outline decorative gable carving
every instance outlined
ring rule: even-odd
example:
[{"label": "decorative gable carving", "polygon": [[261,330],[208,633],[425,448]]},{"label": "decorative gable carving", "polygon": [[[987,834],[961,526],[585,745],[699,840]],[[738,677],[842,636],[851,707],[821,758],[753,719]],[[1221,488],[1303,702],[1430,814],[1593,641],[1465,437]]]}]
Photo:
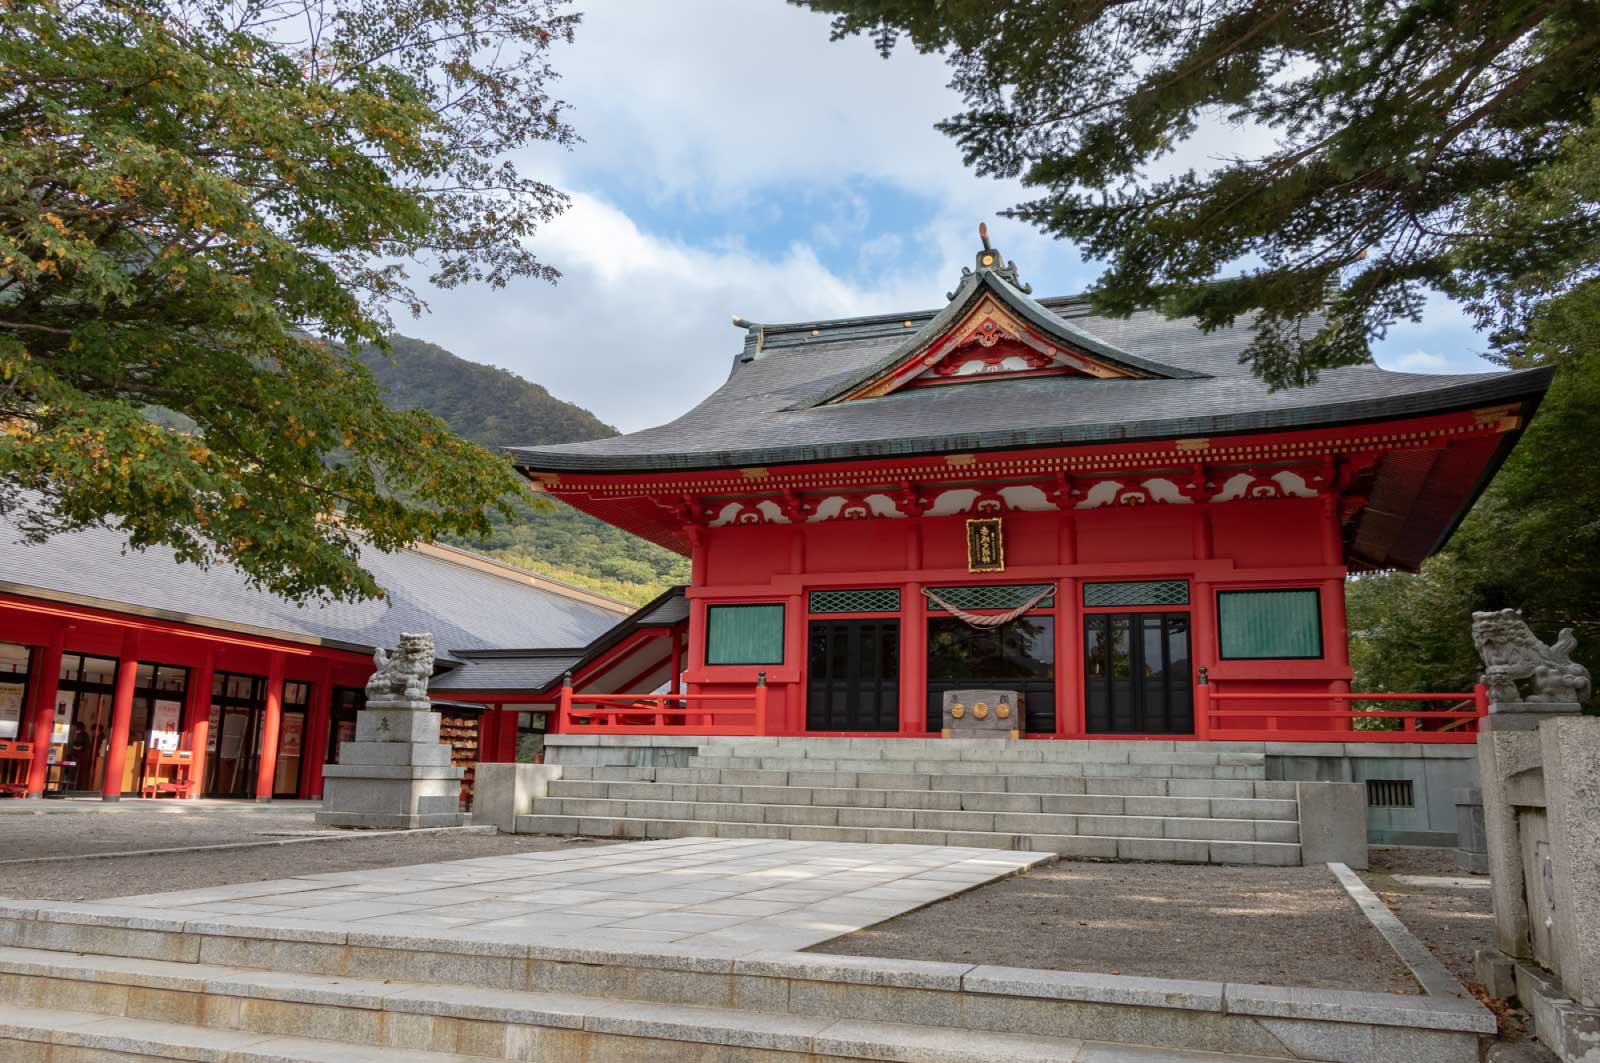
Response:
[{"label": "decorative gable carving", "polygon": [[900,363],[835,401],[884,396],[903,387],[959,383],[1020,375],[1078,375],[1105,379],[1134,377],[1135,373],[1054,341],[1028,325],[992,295],[986,294],[960,321]]}]

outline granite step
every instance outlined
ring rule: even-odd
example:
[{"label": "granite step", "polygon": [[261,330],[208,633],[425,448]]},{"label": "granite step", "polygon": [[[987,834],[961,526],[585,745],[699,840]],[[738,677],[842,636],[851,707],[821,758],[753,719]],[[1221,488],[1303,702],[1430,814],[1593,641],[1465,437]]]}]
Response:
[{"label": "granite step", "polygon": [[953,790],[960,791],[1101,794],[1136,796],[1225,797],[1294,800],[1295,784],[1291,782],[1245,779],[1197,779],[1173,777],[1121,777],[1041,771],[1042,765],[1013,766],[1008,771],[982,770],[980,765],[963,765],[958,773],[945,764],[928,770],[912,767],[913,762],[878,771],[797,770],[793,771],[685,767],[561,765],[563,780],[754,786],[788,786],[834,788]]},{"label": "granite step", "polygon": [[638,800],[548,797],[533,799],[532,814],[585,818],[712,821],[875,829],[880,828],[1030,835],[1068,835],[1298,843],[1298,821],[1120,814],[1076,814],[879,807],[844,807],[831,805],[700,801]]},{"label": "granite step", "polygon": [[625,800],[768,803],[772,804],[1007,812],[1035,812],[1096,815],[1133,815],[1297,821],[1298,803],[1292,798],[1181,797],[1041,792],[1005,789],[1006,777],[986,777],[982,780],[1002,788],[993,790],[895,789],[851,787],[755,786],[653,782],[622,782],[558,779],[549,783],[550,798],[591,798]]},{"label": "granite step", "polygon": [[0,1058],[17,1063],[182,1060],[200,1063],[471,1063],[535,1059],[552,1062],[642,1058],[669,1063],[705,1060],[707,1049],[746,1053],[767,1063],[808,1063],[813,1060],[922,1060],[931,1063],[1018,1063],[1068,1061],[1083,1063],[1260,1063],[1264,1057],[1181,1052],[1074,1038],[962,1029],[934,1028],[908,1024],[576,996],[254,971],[212,965],[145,962],[137,973],[114,960],[44,953],[8,963],[0,959],[0,970],[25,968],[33,978],[22,1005],[0,999]]},{"label": "granite step", "polygon": [[[1043,774],[1072,774],[1088,776],[1139,778],[1257,779],[1265,777],[1265,757],[1245,755],[1209,754],[1182,755],[1152,754],[1143,759],[1074,759],[1052,760],[999,758],[978,760],[925,758],[794,757],[790,756],[736,757],[691,757],[687,766],[728,770],[869,772],[905,770],[954,772],[971,771],[1036,771]],[[1237,758],[1235,763],[1217,763],[1220,757]]]},{"label": "granite step", "polygon": [[[1361,1063],[1390,1056],[1373,1045],[1399,1050],[1416,1063],[1476,1063],[1479,1036],[1494,1033],[1494,1016],[1469,998],[1303,989],[765,950],[757,943],[732,951],[659,945],[520,944],[482,935],[349,929],[258,919],[220,923],[168,918],[140,910],[20,902],[0,913],[0,949],[0,1059],[30,1063],[104,1063],[108,1060],[183,1059],[222,1063],[396,1061],[471,1063],[486,1059],[694,1061],[759,1059],[766,1063],[827,1059],[962,1061],[974,1060],[1223,1061],[1257,1057]],[[272,1055],[254,1055],[258,1043],[239,1039],[271,1040]]]},{"label": "granite step", "polygon": [[[1055,853],[1068,858],[1162,862],[1299,866],[1302,860],[1298,841],[1233,840],[1166,836],[1167,823],[1180,821],[1155,820],[1162,833],[1140,836],[983,831],[930,827],[914,828],[801,824],[728,820],[534,814],[516,818],[516,833],[636,839],[696,837],[782,839],[811,841],[964,846]],[[1272,821],[1236,821],[1254,826]]]}]

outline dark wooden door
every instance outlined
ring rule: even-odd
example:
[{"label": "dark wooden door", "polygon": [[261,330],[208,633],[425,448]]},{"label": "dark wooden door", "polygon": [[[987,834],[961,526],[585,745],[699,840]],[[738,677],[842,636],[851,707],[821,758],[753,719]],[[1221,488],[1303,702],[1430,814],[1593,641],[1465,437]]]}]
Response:
[{"label": "dark wooden door", "polygon": [[1086,728],[1089,733],[1192,734],[1194,725],[1188,612],[1086,614],[1084,675]]},{"label": "dark wooden door", "polygon": [[899,658],[899,620],[840,619],[811,621],[809,633],[806,728],[811,731],[835,731],[894,732],[899,730],[898,684]]}]

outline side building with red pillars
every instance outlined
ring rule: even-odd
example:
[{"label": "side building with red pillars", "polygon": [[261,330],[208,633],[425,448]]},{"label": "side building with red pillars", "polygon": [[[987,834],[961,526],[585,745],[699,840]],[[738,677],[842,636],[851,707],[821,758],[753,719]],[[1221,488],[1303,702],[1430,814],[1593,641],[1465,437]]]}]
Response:
[{"label": "side building with red pillars", "polygon": [[[336,760],[340,739],[352,737],[375,647],[396,645],[402,632],[433,632],[441,675],[464,668],[473,654],[514,649],[521,654],[562,651],[574,659],[634,610],[623,603],[451,548],[426,546],[389,554],[369,550],[362,559],[390,594],[386,601],[297,605],[256,588],[235,568],[181,564],[165,548],[124,552],[122,535],[108,528],[58,535],[39,545],[21,543],[15,527],[2,526],[0,553],[0,792],[14,796],[198,796],[264,800],[321,797],[323,765]],[[462,764],[495,757],[502,707],[452,692],[435,700]]]}]

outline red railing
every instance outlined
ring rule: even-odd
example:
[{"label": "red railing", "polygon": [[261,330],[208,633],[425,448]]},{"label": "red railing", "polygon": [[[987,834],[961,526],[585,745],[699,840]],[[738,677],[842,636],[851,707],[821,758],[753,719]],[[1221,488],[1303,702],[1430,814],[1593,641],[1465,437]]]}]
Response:
[{"label": "red railing", "polygon": [[559,730],[566,733],[716,735],[761,735],[767,733],[767,710],[768,688],[762,671],[751,694],[576,694],[568,681],[563,685],[559,705]]},{"label": "red railing", "polygon": [[[1373,693],[1311,692],[1277,693],[1255,692],[1224,693],[1203,679],[1196,689],[1196,713],[1203,726],[1202,735],[1216,740],[1336,742],[1471,743],[1477,741],[1478,722],[1488,711],[1487,689],[1479,683],[1471,693]],[[1449,708],[1400,710],[1356,709],[1351,705],[1358,702],[1448,702]],[[1343,710],[1331,710],[1325,707],[1302,709],[1282,704],[1298,702],[1339,703]],[[1236,702],[1265,703],[1274,707],[1224,707]],[[1360,721],[1373,721],[1377,726],[1357,727]],[[1378,721],[1398,721],[1396,726]]]}]

